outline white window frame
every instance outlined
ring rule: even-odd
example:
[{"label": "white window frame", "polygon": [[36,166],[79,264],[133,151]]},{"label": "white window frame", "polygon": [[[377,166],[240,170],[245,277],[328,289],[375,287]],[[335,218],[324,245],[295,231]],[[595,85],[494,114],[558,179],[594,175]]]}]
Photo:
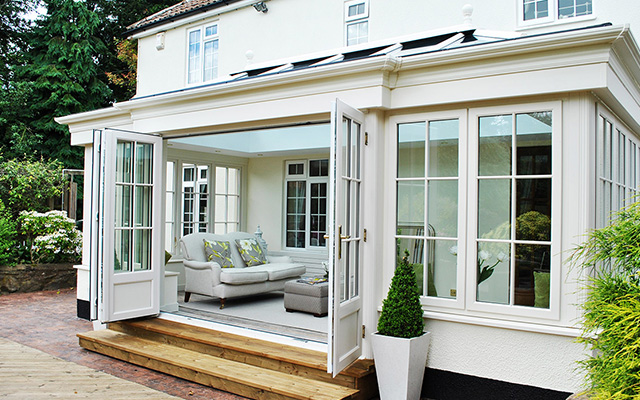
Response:
[{"label": "white window frame", "polygon": [[[393,150],[389,160],[392,167],[389,172],[392,184],[391,193],[387,199],[393,210],[397,210],[397,134],[398,124],[405,123],[459,118],[460,122],[459,154],[458,233],[457,297],[453,299],[422,296],[421,301],[426,311],[449,313],[480,317],[491,317],[521,322],[545,321],[545,323],[553,323],[560,320],[562,270],[561,238],[562,204],[562,101],[545,102],[465,109],[448,112],[415,114],[390,117],[389,132],[389,144]],[[513,305],[495,304],[476,301],[477,263],[477,248],[476,244],[478,211],[478,118],[485,116],[528,113],[542,111],[552,111],[552,148],[551,239],[550,303],[548,309]],[[389,263],[395,263],[396,250],[395,241],[396,211],[389,212],[388,221],[394,228],[388,237],[389,253],[386,257]],[[428,200],[425,195],[425,211]]]},{"label": "white window frame", "polygon": [[564,18],[559,18],[558,13],[558,4],[559,0],[548,0],[549,15],[546,17],[529,20],[524,20],[524,2],[529,0],[517,0],[517,24],[519,28],[539,27],[540,26],[556,24],[564,24],[587,20],[592,20],[596,18],[595,0],[592,1],[592,10],[591,14]]},{"label": "white window frame", "polygon": [[[191,86],[214,81],[218,78],[219,72],[219,56],[220,36],[219,25],[217,21],[216,21],[188,30],[186,36],[186,74],[185,78],[187,85]],[[199,32],[200,34],[200,39],[199,43],[200,53],[198,59],[198,78],[191,81],[190,70],[192,60],[191,59],[190,38],[192,33]],[[209,42],[216,43],[218,44],[213,56],[213,68],[214,72],[211,78],[205,80],[205,44]],[[207,29],[215,27],[216,33],[208,36],[206,36]]]},{"label": "white window frame", "polygon": [[596,200],[596,228],[602,228],[610,224],[612,214],[633,202],[632,197],[638,195],[640,182],[640,139],[629,128],[624,125],[602,105],[598,104],[598,115],[596,125],[596,163],[597,167]]},{"label": "white window frame", "polygon": [[[240,230],[240,226],[242,175],[241,168],[233,166],[223,165],[213,165],[214,181],[215,185],[212,192],[213,204],[212,211],[213,217],[213,228],[211,231],[217,234],[225,234],[231,232],[236,232]],[[225,186],[223,192],[218,192],[218,169],[224,169],[226,174],[225,181]],[[218,197],[223,197],[224,199],[225,216],[224,220],[219,220],[215,217],[218,212]],[[235,189],[232,190],[230,185],[229,172],[230,169],[237,170],[235,185]],[[230,200],[236,202],[236,215],[230,219],[229,210]],[[218,230],[220,224],[224,226],[224,233]],[[230,230],[229,226],[234,226],[234,229]],[[234,191],[237,193],[232,193]]]},{"label": "white window frame", "polygon": [[[327,208],[325,212],[326,220],[326,229],[329,230],[329,207],[328,202],[329,180],[329,176],[313,177],[309,176],[309,165],[311,161],[326,160],[327,158],[320,157],[301,160],[289,160],[285,162],[285,172],[284,187],[283,191],[284,195],[283,214],[283,248],[289,251],[302,251],[321,252],[326,253],[327,249],[327,243],[325,240],[325,246],[311,246],[311,185],[315,183],[325,183],[327,188]],[[287,184],[292,181],[305,181],[305,247],[288,247],[287,242]],[[303,164],[303,173],[293,175],[289,174],[289,166],[293,164]]]},{"label": "white window frame", "polygon": [[[367,24],[367,31],[366,40],[352,44],[352,45],[356,45],[362,43],[367,43],[369,40],[369,0],[352,0],[344,2],[344,17],[345,25],[344,29],[345,45],[349,46],[349,36],[348,31],[350,26],[354,26],[359,25],[365,23]],[[364,7],[364,12],[349,16],[349,8],[358,5],[363,3]]]},{"label": "white window frame", "polygon": [[[394,153],[397,161],[397,144],[398,126],[407,123],[426,122],[425,131],[425,152],[428,152],[428,136],[429,122],[447,120],[458,119],[459,123],[458,158],[458,206],[457,239],[458,253],[456,271],[456,298],[433,297],[421,295],[421,302],[423,306],[459,309],[464,309],[464,286],[466,243],[466,225],[467,221],[465,216],[467,205],[465,200],[467,189],[466,172],[468,168],[467,163],[467,144],[466,135],[468,123],[466,110],[456,110],[444,112],[428,113],[394,117],[390,119],[394,132],[394,138],[395,144]],[[428,165],[425,165],[425,178],[397,178],[397,171],[394,171],[395,180],[394,185],[396,190],[398,182],[405,181],[425,180],[425,185],[431,180],[438,180],[438,178],[428,177]],[[425,232],[423,236],[395,235],[395,239],[424,239],[429,235]],[[429,197],[425,195],[424,204],[425,218],[427,218],[428,203]],[[424,275],[424,287],[427,288],[427,263],[423,262],[425,270]],[[393,210],[397,210],[397,192],[394,205]],[[394,211],[394,228],[396,225],[396,215]],[[428,156],[425,153],[425,164]],[[428,225],[425,219],[425,227]]]}]

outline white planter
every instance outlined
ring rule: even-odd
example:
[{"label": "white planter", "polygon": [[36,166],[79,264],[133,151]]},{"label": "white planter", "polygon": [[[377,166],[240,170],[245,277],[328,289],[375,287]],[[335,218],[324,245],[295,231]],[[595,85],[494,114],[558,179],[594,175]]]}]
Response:
[{"label": "white planter", "polygon": [[380,393],[380,400],[419,400],[423,381],[431,333],[427,331],[421,336],[409,339],[386,336],[375,333],[372,336],[372,341],[376,372]]}]

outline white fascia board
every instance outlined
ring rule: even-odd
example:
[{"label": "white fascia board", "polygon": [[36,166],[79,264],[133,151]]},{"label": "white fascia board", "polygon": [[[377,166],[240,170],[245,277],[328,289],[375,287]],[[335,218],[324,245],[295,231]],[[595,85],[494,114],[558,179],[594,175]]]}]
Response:
[{"label": "white fascia board", "polygon": [[169,18],[169,20],[178,19],[172,22],[160,23],[151,26],[147,29],[143,29],[142,31],[128,37],[130,39],[138,39],[154,35],[158,33],[177,28],[181,26],[190,24],[194,22],[200,21],[216,17],[220,15],[240,9],[252,6],[257,0],[245,0],[233,4],[210,10],[203,12],[199,12],[189,17],[181,18],[177,17]]},{"label": "white fascia board", "polygon": [[101,109],[81,113],[73,114],[67,116],[54,118],[56,122],[63,125],[67,125],[71,136],[71,145],[76,146],[91,144],[93,140],[93,135],[92,133],[94,129],[111,128],[121,128],[125,129],[131,126],[131,118],[130,113],[119,110],[113,107]]}]

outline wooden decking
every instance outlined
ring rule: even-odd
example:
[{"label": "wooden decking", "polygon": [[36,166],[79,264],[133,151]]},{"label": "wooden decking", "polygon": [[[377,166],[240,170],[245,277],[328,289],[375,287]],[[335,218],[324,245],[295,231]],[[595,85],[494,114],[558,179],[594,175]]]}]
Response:
[{"label": "wooden decking", "polygon": [[372,360],[360,360],[334,379],[326,371],[326,354],[319,352],[244,337],[159,319],[150,319],[111,324],[108,330],[90,332],[78,335],[82,347],[139,365],[253,399],[293,399],[326,400],[343,399],[366,400],[378,395]]},{"label": "wooden decking", "polygon": [[43,352],[5,339],[0,338],[0,399],[28,399],[33,400],[57,398],[62,399],[141,399],[169,400],[178,398],[149,388],[72,362],[66,361]]}]

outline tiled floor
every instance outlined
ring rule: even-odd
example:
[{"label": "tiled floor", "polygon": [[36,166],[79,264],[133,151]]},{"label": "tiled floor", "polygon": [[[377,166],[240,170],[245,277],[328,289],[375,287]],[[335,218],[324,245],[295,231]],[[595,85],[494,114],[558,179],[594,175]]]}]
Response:
[{"label": "tiled floor", "polygon": [[240,400],[244,398],[130,364],[82,349],[78,344],[76,333],[92,330],[91,322],[76,318],[76,300],[75,289],[57,291],[13,294],[0,296],[0,336],[75,363],[89,367],[185,399]]}]

